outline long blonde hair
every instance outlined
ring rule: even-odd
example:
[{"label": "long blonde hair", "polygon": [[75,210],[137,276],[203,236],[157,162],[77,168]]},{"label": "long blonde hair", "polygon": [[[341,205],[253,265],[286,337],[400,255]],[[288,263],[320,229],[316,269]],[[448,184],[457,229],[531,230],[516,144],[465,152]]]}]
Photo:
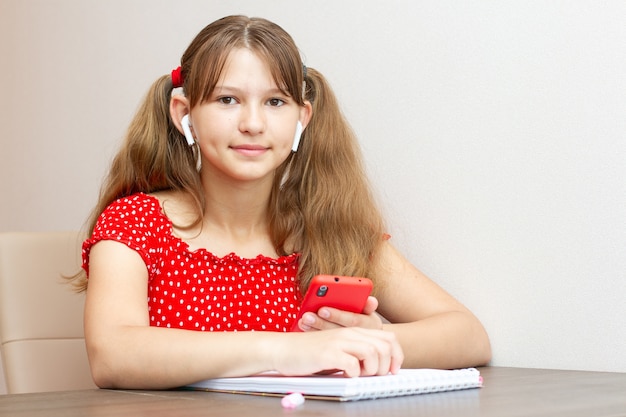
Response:
[{"label": "long blonde hair", "polygon": [[[372,262],[383,239],[384,227],[382,217],[370,189],[362,162],[360,149],[354,134],[344,117],[329,84],[317,70],[303,66],[299,52],[292,38],[279,26],[265,19],[240,16],[229,16],[214,22],[203,29],[190,44],[181,60],[181,73],[184,80],[183,90],[192,107],[208,100],[220,76],[229,53],[236,48],[248,48],[266,62],[277,86],[302,106],[306,99],[313,104],[312,118],[304,132],[297,152],[291,154],[276,171],[269,206],[269,233],[277,253],[283,255],[294,252],[300,253],[298,279],[301,292],[307,288],[312,277],[320,273],[343,275],[369,276]],[[168,110],[173,88],[170,75],[164,75],[153,84],[129,127],[123,146],[115,157],[88,225],[91,234],[101,213],[113,200],[139,192],[151,193],[161,190],[180,190],[191,196],[196,203],[199,223],[204,215],[203,187],[196,169],[197,147],[189,147],[181,133],[174,127]],[[86,275],[79,273],[75,284],[81,291],[87,288]]]}]

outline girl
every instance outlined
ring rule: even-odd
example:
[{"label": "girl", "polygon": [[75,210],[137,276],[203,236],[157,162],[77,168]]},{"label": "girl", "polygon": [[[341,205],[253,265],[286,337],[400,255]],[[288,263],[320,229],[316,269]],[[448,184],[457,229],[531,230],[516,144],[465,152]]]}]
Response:
[{"label": "girl", "polygon": [[[87,292],[85,315],[86,344],[94,380],[99,387],[168,389],[211,377],[244,376],[270,370],[289,375],[303,375],[338,369],[350,377],[395,373],[401,366],[453,368],[484,364],[490,360],[490,344],[482,325],[468,310],[410,264],[391,245],[363,172],[358,145],[325,79],[314,69],[304,67],[295,43],[282,28],[264,19],[233,16],[215,21],[200,32],[183,55],[180,67],[155,82],[131,124],[124,144],[114,160],[90,223],[90,237],[83,245],[83,272],[76,283]],[[296,315],[301,297],[313,276],[320,273],[371,277],[376,289],[361,315],[326,307],[304,315],[299,324],[303,332],[287,333]],[[172,94],[175,87],[182,87],[183,94]]]}]

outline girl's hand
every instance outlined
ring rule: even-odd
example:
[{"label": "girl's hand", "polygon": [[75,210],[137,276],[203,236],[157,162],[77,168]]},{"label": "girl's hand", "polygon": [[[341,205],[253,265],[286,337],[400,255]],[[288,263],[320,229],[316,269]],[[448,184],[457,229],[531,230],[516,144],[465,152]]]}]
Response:
[{"label": "girl's hand", "polygon": [[375,330],[353,327],[334,329],[322,332],[290,333],[286,336],[292,338],[286,343],[281,343],[279,347],[274,345],[274,369],[283,375],[307,375],[324,372],[329,370],[338,371],[343,371],[345,376],[350,377],[395,374],[400,368],[404,358],[402,349],[394,333],[381,330]]},{"label": "girl's hand", "polygon": [[342,327],[356,327],[374,329],[382,329],[382,321],[380,317],[376,312],[378,305],[378,300],[374,297],[370,296],[367,301],[362,314],[349,312],[329,307],[324,307],[320,308],[317,314],[310,312],[305,313],[299,323],[300,329],[306,332],[310,331],[335,329]]}]

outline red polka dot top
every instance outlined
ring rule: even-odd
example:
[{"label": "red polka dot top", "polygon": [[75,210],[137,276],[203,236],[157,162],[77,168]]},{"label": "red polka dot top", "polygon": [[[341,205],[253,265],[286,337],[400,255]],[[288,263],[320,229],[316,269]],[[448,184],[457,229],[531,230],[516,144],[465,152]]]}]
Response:
[{"label": "red polka dot top", "polygon": [[299,294],[296,284],[298,254],[283,256],[276,259],[260,255],[253,259],[244,259],[232,253],[221,258],[204,249],[190,251],[187,244],[173,234],[173,224],[162,212],[158,198],[140,193],[117,200],[110,204],[99,217],[92,236],[83,243],[83,267],[89,275],[89,253],[92,246],[102,240],[115,240],[138,252],[145,263],[148,273],[148,301],[150,325],[204,331],[287,331],[295,319],[299,304]]}]

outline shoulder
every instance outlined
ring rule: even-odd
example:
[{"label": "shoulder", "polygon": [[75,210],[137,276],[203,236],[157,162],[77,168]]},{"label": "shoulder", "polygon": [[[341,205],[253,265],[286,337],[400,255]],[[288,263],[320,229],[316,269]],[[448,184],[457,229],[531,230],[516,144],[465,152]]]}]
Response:
[{"label": "shoulder", "polygon": [[138,193],[115,200],[106,207],[100,216],[94,228],[94,235],[110,236],[135,235],[140,235],[147,236],[167,226],[169,222],[162,213],[159,200],[150,195],[142,193]]},{"label": "shoulder", "polygon": [[115,213],[119,214],[122,218],[139,214],[160,212],[160,203],[158,199],[151,195],[143,193],[138,193],[123,197],[114,201],[107,206],[103,213],[105,215],[110,215]]},{"label": "shoulder", "polygon": [[152,263],[152,254],[168,241],[171,235],[171,223],[162,213],[159,200],[153,196],[143,193],[137,193],[116,200],[109,204],[101,214],[90,237],[83,244],[83,266],[88,273],[88,260],[92,247],[102,241],[113,241],[121,243],[140,254],[148,266]]}]

